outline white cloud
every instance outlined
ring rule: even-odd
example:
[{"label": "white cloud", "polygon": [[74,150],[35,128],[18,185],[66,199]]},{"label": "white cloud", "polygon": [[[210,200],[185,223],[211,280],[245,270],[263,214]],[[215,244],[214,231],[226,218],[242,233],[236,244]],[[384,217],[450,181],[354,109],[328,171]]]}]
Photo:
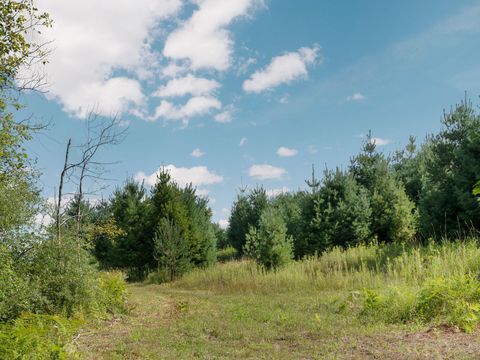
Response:
[{"label": "white cloud", "polygon": [[221,211],[223,214],[228,214],[232,211],[228,208],[222,208]]},{"label": "white cloud", "polygon": [[142,107],[145,101],[139,81],[127,75],[114,75],[114,71],[123,70],[141,79],[152,75],[151,69],[157,65],[157,59],[150,47],[152,32],[159,22],[176,14],[182,5],[181,0],[105,0],[101,1],[87,0],[74,2],[68,1],[38,0],[36,6],[49,13],[54,22],[52,28],[43,32],[42,39],[52,42],[52,52],[45,67],[46,80],[49,85],[47,97],[59,101],[65,111],[75,116],[85,117],[89,108],[96,107],[100,113],[107,115],[126,112],[133,106]]},{"label": "white cloud", "polygon": [[193,150],[190,155],[193,157],[199,158],[205,155],[204,151],[203,153],[199,148],[197,148]]},{"label": "white cloud", "polygon": [[218,223],[219,227],[223,229],[227,229],[229,225],[229,220],[227,219],[220,219]]},{"label": "white cloud", "polygon": [[279,180],[283,178],[287,173],[285,169],[266,164],[262,164],[258,165],[254,165],[249,168],[249,176],[261,180]]},{"label": "white cloud", "polygon": [[347,101],[361,101],[366,100],[366,96],[361,93],[358,92],[351,95],[346,98]]},{"label": "white cloud", "polygon": [[204,188],[197,188],[196,190],[196,194],[199,196],[207,197],[209,194],[209,190]]},{"label": "white cloud", "polygon": [[288,187],[284,186],[280,188],[267,189],[266,192],[268,196],[273,197],[277,196],[281,194],[287,193],[291,190]]},{"label": "white cloud", "polygon": [[225,108],[222,112],[221,112],[216,115],[215,116],[214,118],[216,122],[223,123],[228,123],[232,122],[233,118],[233,114],[235,110],[236,109],[232,106],[234,105],[230,105],[226,107]]},{"label": "white cloud", "polygon": [[[166,171],[168,171],[172,178],[176,181],[179,186],[183,187],[191,183],[194,186],[201,186],[215,184],[223,182],[223,177],[218,175],[211,171],[205,166],[199,166],[190,168],[182,167],[177,167],[171,164],[162,168]],[[144,181],[146,185],[151,186],[155,185],[160,170],[159,170],[150,175],[147,175],[143,172],[138,172],[134,178],[138,181]]]},{"label": "white cloud", "polygon": [[185,72],[186,70],[187,72],[188,67],[184,65],[179,65],[173,62],[163,68],[161,72],[163,77],[169,77],[173,78],[180,74]]},{"label": "white cloud", "polygon": [[239,146],[242,147],[244,146],[247,140],[245,137],[242,137],[239,143]]},{"label": "white cloud", "polygon": [[186,22],[184,22],[181,27],[169,35],[166,41],[163,51],[164,56],[179,60],[188,59],[190,63],[191,68],[195,70],[210,68],[222,71],[228,69],[231,64],[231,57],[233,50],[233,41],[226,27],[236,18],[247,15],[254,5],[262,2],[259,0],[192,0],[199,7]]},{"label": "white cloud", "polygon": [[270,90],[282,84],[291,82],[300,79],[305,79],[308,75],[307,67],[313,64],[317,58],[320,49],[317,45],[311,48],[305,47],[301,48],[296,52],[290,52],[280,56],[274,57],[266,68],[256,72],[248,79],[243,84],[243,88],[245,92],[259,93],[268,90]]},{"label": "white cloud", "polygon": [[167,84],[158,89],[153,95],[157,97],[176,97],[183,96],[189,94],[195,96],[206,95],[210,95],[217,89],[222,85],[216,81],[203,78],[196,77],[189,73],[187,76],[170,80]]},{"label": "white cloud", "polygon": [[377,137],[374,137],[370,139],[371,144],[372,143],[374,143],[378,146],[384,146],[390,144],[392,142],[391,140]]},{"label": "white cloud", "polygon": [[292,157],[298,154],[298,150],[296,149],[285,147],[281,146],[283,147],[278,148],[277,153],[278,156],[283,157]]},{"label": "white cloud", "polygon": [[120,120],[117,125],[119,126],[117,127],[127,127],[131,125],[131,121],[129,120]]},{"label": "white cloud", "polygon": [[168,120],[182,120],[186,123],[191,117],[206,115],[213,109],[221,109],[222,106],[220,101],[216,98],[203,96],[191,97],[185,105],[178,107],[174,104],[163,99],[160,104],[156,109],[155,114],[150,120],[154,121],[160,118],[164,118]]}]

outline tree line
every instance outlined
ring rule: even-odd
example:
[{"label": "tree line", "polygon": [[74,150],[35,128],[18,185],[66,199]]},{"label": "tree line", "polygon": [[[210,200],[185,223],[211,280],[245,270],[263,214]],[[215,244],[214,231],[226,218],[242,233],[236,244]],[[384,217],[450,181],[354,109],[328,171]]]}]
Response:
[{"label": "tree line", "polygon": [[420,242],[429,240],[456,239],[477,234],[480,229],[480,208],[476,197],[480,194],[480,185],[475,186],[480,176],[480,117],[472,102],[466,99],[443,115],[441,131],[437,134],[428,135],[420,145],[413,136],[405,148],[388,155],[379,151],[373,137],[369,134],[359,154],[352,158],[347,168],[326,169],[319,180],[312,168],[312,178],[306,181],[308,189],[269,197],[264,189],[260,187],[248,191],[241,189],[232,207],[228,229],[222,245],[234,247],[239,256],[245,255],[255,258],[259,263],[269,267],[279,266],[292,258],[298,259],[319,254],[332,247],[348,247],[359,243]]}]

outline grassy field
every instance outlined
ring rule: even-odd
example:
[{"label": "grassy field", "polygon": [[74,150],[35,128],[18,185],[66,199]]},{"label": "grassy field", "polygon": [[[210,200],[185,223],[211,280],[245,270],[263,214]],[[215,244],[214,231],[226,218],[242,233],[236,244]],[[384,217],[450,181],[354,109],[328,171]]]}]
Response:
[{"label": "grassy field", "polygon": [[[479,294],[478,281],[468,282],[468,289],[474,286],[475,297],[456,299],[455,286],[444,288],[438,285],[432,301],[431,290],[430,279],[458,279],[466,275],[477,274],[480,269],[480,250],[475,241],[456,245],[449,244],[419,248],[363,246],[346,251],[336,249],[318,259],[311,259],[294,263],[278,272],[265,273],[249,262],[235,262],[218,265],[214,268],[196,271],[173,283],[160,285],[148,284],[134,284],[129,287],[133,309],[130,316],[84,328],[77,337],[75,345],[87,359],[291,359],[426,359],[469,359],[480,358],[480,338],[475,325],[468,333],[459,329],[448,307],[450,299],[455,304],[466,304],[474,310],[465,314],[467,320],[476,315],[476,303],[469,302]],[[371,303],[365,296],[366,288],[379,294],[377,299],[387,299],[386,306],[379,300],[375,304],[373,317]],[[426,297],[441,309],[424,318]],[[393,288],[398,292],[393,298],[385,297]],[[469,291],[462,281],[461,296]],[[445,300],[442,293],[450,294],[453,298]]]}]

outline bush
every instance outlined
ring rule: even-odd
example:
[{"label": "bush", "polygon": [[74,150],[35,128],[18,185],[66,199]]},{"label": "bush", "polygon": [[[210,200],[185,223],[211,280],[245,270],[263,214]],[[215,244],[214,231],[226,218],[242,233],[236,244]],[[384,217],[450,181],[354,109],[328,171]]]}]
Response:
[{"label": "bush", "polygon": [[217,260],[220,262],[225,262],[233,260],[237,257],[238,253],[237,249],[231,246],[228,246],[228,247],[221,249],[217,251]]},{"label": "bush", "polygon": [[0,322],[11,320],[15,318],[21,313],[29,310],[31,306],[31,296],[29,293],[28,285],[24,278],[17,273],[14,268],[14,263],[11,254],[5,247],[0,245]]},{"label": "bush", "polygon": [[410,289],[405,288],[391,287],[383,293],[378,292],[367,289],[364,290],[364,297],[363,306],[360,315],[370,319],[381,319],[387,323],[405,323],[412,320],[414,314],[415,300],[416,300],[415,295]]},{"label": "bush", "polygon": [[252,227],[247,235],[247,239],[244,249],[244,253],[256,261],[260,265],[268,269],[276,269],[290,262],[293,256],[292,238],[287,236],[287,228],[281,216],[272,208],[267,208],[260,217],[258,230]]},{"label": "bush", "polygon": [[433,319],[437,319],[450,325],[457,326],[463,330],[469,332],[480,322],[480,285],[478,281],[471,276],[458,276],[451,278],[435,278],[430,280],[425,283],[418,295],[416,307],[416,312],[421,320],[427,322]]},{"label": "bush", "polygon": [[69,342],[81,323],[77,321],[68,320],[59,316],[43,315],[26,314],[9,324],[0,324],[0,359],[63,359],[72,358],[73,354],[67,352],[66,346]]},{"label": "bush", "polygon": [[468,275],[449,277],[438,277],[427,280],[416,294],[407,288],[401,289],[392,287],[383,292],[369,290],[365,290],[360,315],[371,319],[378,319],[388,323],[404,323],[410,321],[417,320],[423,323],[444,324],[457,327],[466,332],[471,332],[480,322],[480,283],[473,277]]},{"label": "bush", "polygon": [[108,272],[101,272],[99,280],[100,297],[99,301],[105,311],[110,314],[124,314],[128,312],[127,291],[127,286],[125,280],[125,275],[119,271],[112,271]]},{"label": "bush", "polygon": [[90,253],[85,247],[80,240],[76,241],[65,236],[60,243],[51,240],[39,245],[35,252],[30,270],[39,294],[36,304],[36,311],[48,314],[61,314],[71,318],[77,311],[95,311],[98,288],[98,273]]}]

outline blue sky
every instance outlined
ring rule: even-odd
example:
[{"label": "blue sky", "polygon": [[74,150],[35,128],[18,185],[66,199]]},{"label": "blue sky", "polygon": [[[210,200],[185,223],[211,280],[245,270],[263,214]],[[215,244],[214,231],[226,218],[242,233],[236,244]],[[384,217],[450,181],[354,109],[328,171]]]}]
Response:
[{"label": "blue sky", "polygon": [[273,192],[303,188],[313,163],[319,168],[347,165],[351,157],[360,150],[363,135],[371,129],[382,150],[388,153],[405,145],[410,134],[421,138],[439,129],[442,111],[461,100],[466,92],[477,101],[480,89],[480,1],[448,1],[444,0],[402,1],[351,0],[347,1],[288,0],[113,0],[70,2],[55,0],[38,0],[38,7],[51,13],[55,25],[42,35],[44,40],[53,40],[49,62],[43,70],[48,81],[47,94],[30,94],[25,97],[29,112],[53,123],[49,130],[37,136],[28,146],[31,155],[37,157],[45,196],[52,196],[60,173],[64,148],[69,137],[81,144],[86,114],[93,106],[106,117],[116,113],[123,125],[128,125],[128,136],[122,144],[102,151],[101,159],[120,162],[109,167],[107,189],[96,195],[105,197],[129,175],[153,184],[159,166],[167,166],[179,183],[193,182],[201,192],[210,196],[215,221],[228,219],[228,212],[240,184],[251,186],[261,185]]}]

